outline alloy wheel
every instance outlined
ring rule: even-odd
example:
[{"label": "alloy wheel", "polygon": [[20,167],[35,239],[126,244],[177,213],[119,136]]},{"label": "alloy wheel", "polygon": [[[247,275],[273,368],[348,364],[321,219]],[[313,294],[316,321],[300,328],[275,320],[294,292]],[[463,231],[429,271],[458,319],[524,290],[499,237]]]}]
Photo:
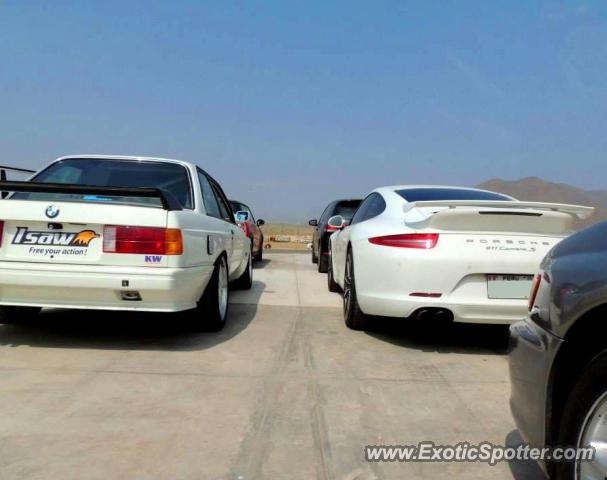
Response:
[{"label": "alloy wheel", "polygon": [[344,292],[343,292],[344,310],[347,317],[351,309],[352,295],[352,258],[350,253],[348,253],[345,269],[344,278]]},{"label": "alloy wheel", "polygon": [[227,311],[228,305],[228,278],[227,269],[226,265],[225,260],[221,259],[219,267],[218,288],[219,311],[221,319],[225,319]]},{"label": "alloy wheel", "polygon": [[584,448],[589,446],[595,448],[596,454],[593,461],[576,461],[575,470],[575,476],[576,480],[593,480],[597,479],[602,480],[607,478],[607,391],[594,403],[587,415],[578,438],[578,448]]}]

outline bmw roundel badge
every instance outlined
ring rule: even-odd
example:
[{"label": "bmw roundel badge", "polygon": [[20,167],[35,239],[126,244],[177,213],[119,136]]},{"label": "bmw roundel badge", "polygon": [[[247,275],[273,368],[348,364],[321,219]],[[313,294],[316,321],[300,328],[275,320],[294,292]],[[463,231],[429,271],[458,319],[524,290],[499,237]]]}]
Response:
[{"label": "bmw roundel badge", "polygon": [[53,219],[57,217],[59,215],[60,211],[58,207],[53,205],[50,205],[46,210],[46,216],[51,219]]}]

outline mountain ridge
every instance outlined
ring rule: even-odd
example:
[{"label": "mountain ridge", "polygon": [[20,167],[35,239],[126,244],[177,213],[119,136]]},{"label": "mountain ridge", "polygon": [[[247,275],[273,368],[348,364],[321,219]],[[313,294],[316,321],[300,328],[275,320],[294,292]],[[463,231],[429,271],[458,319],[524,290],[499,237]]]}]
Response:
[{"label": "mountain ridge", "polygon": [[523,201],[540,201],[554,203],[560,203],[590,206],[597,208],[594,215],[584,221],[578,221],[576,227],[581,228],[607,219],[607,190],[586,190],[563,183],[550,182],[537,177],[526,177],[518,180],[505,180],[498,178],[494,178],[481,183],[476,187],[506,194]]}]

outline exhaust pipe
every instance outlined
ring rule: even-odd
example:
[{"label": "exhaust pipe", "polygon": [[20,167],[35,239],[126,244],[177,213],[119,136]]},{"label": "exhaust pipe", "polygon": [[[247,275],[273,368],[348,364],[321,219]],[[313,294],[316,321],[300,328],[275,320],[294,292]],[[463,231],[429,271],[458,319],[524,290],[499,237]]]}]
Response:
[{"label": "exhaust pipe", "polygon": [[447,309],[441,308],[421,308],[414,313],[413,318],[418,321],[434,321],[449,322],[453,320],[453,313]]},{"label": "exhaust pipe", "polygon": [[122,291],[121,293],[121,297],[123,301],[134,302],[142,301],[142,297],[138,291]]}]

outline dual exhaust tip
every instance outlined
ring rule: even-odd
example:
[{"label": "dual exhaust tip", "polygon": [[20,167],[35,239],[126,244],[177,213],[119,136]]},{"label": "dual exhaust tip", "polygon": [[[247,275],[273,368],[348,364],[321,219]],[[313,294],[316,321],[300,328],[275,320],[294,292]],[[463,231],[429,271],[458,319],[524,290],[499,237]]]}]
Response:
[{"label": "dual exhaust tip", "polygon": [[421,308],[415,311],[411,317],[413,319],[419,321],[425,321],[445,322],[449,323],[453,321],[454,317],[452,312],[450,310],[443,308],[438,308]]}]

